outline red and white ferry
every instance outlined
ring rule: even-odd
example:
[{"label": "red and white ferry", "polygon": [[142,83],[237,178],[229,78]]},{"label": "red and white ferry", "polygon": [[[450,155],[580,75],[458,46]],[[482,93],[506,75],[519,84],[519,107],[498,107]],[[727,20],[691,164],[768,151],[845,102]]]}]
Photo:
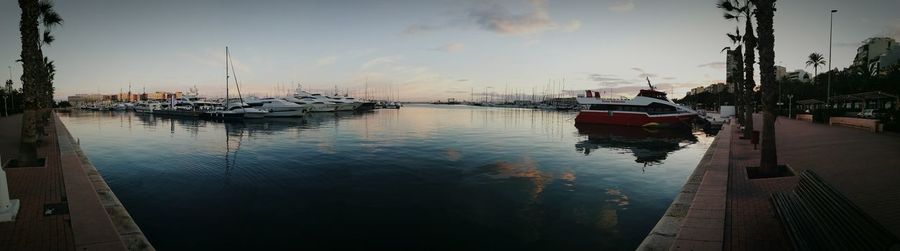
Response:
[{"label": "red and white ferry", "polygon": [[632,99],[622,98],[601,98],[598,92],[587,90],[584,96],[579,95],[576,99],[581,107],[581,111],[575,119],[576,124],[598,124],[651,127],[681,127],[690,126],[697,116],[697,112],[689,108],[677,104],[668,99],[665,92],[657,91],[651,84],[649,89],[640,90],[637,96]]}]

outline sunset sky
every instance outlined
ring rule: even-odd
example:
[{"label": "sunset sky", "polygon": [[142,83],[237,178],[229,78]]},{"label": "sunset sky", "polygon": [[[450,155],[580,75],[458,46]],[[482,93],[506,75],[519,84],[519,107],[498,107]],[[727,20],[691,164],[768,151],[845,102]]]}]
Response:
[{"label": "sunset sky", "polygon": [[[54,30],[57,40],[43,52],[57,63],[56,99],[79,93],[116,93],[132,84],[132,91],[185,91],[195,84],[205,96],[221,96],[224,92],[224,47],[230,46],[243,93],[274,94],[279,86],[292,87],[299,83],[309,90],[349,90],[361,97],[368,78],[369,93],[384,96],[389,87],[405,101],[425,101],[450,98],[469,99],[470,90],[500,92],[507,88],[540,95],[551,81],[563,82],[568,90],[597,89],[628,96],[645,85],[644,77],[649,77],[662,89],[679,98],[692,87],[724,81],[724,55],[719,51],[730,43],[724,33],[733,31],[736,23],[723,20],[713,0],[669,1],[456,1],[132,1],[56,0],[56,8],[66,22]],[[812,52],[828,53],[829,9],[838,9],[834,23],[834,67],[843,68],[850,63],[861,40],[874,36],[886,36],[900,39],[900,1],[778,0],[775,18],[776,63],[789,69],[804,69],[805,56]],[[11,66],[17,88],[22,65],[15,63],[21,48],[18,26],[20,14],[16,1],[1,1],[0,14],[0,66]],[[3,79],[9,78],[4,68]]]}]

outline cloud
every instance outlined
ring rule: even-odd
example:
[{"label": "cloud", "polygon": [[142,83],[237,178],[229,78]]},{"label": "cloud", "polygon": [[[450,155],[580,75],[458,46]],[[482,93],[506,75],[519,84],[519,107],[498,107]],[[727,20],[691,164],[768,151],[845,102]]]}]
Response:
[{"label": "cloud", "polygon": [[576,31],[580,28],[582,24],[580,20],[572,20],[565,26],[564,26],[562,30],[566,32],[571,32]]},{"label": "cloud", "polygon": [[632,0],[621,0],[611,4],[608,9],[612,11],[619,12],[624,12],[633,10],[635,7],[634,1]]},{"label": "cloud", "polygon": [[[224,67],[226,61],[224,52],[217,48],[206,48],[190,53],[181,53],[179,56],[198,64],[214,67]],[[245,73],[253,73],[252,69],[233,56],[232,55],[231,62],[235,70]]]},{"label": "cloud", "polygon": [[451,43],[440,46],[432,49],[434,50],[446,52],[457,52],[462,51],[465,47],[466,46],[462,43],[454,42],[455,43]]},{"label": "cloud", "polygon": [[394,63],[403,57],[396,55],[393,56],[385,56],[372,59],[362,64],[360,68],[363,70],[367,70],[375,68],[380,66]]},{"label": "cloud", "polygon": [[411,35],[454,27],[460,27],[467,28],[473,25],[480,29],[495,33],[506,35],[525,35],[541,33],[547,31],[556,30],[566,32],[578,31],[582,24],[580,20],[571,20],[564,24],[559,24],[551,18],[548,13],[546,0],[528,0],[524,11],[514,12],[505,6],[497,3],[483,4],[468,9],[463,15],[456,18],[451,18],[445,22],[412,24],[406,27],[400,34]]},{"label": "cloud", "polygon": [[424,32],[435,30],[441,28],[436,26],[425,24],[414,24],[407,27],[407,28],[402,31],[402,34],[408,35],[412,35]]},{"label": "cloud", "polygon": [[699,65],[697,66],[701,68],[707,67],[713,69],[725,69],[726,65],[726,63],[724,62],[712,62],[708,63]]},{"label": "cloud", "polygon": [[324,66],[331,65],[335,63],[338,57],[334,56],[330,56],[326,57],[323,57],[318,59],[316,63],[317,66]]},{"label": "cloud", "polygon": [[538,33],[546,30],[553,29],[556,25],[549,16],[546,10],[546,2],[543,0],[532,0],[530,3],[532,9],[526,13],[514,14],[504,7],[495,3],[485,8],[477,8],[470,11],[469,16],[481,29],[503,34],[525,34]]},{"label": "cloud", "polygon": [[617,86],[621,85],[630,84],[632,81],[616,77],[615,75],[607,74],[593,73],[588,75],[588,79],[596,82],[605,87],[613,86]]},{"label": "cloud", "polygon": [[659,75],[653,73],[649,73],[645,72],[642,68],[635,67],[631,68],[631,69],[640,73],[640,74],[637,75],[638,78],[644,80],[647,78],[655,78]]}]

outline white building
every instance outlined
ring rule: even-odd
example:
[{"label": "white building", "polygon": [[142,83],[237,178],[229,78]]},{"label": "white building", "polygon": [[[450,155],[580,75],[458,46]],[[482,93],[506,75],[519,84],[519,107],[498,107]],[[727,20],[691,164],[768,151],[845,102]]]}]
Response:
[{"label": "white building", "polygon": [[797,70],[785,73],[784,79],[787,80],[804,82],[805,83],[811,82],[811,74],[803,70]]},{"label": "white building", "polygon": [[775,72],[776,80],[779,81],[784,80],[787,72],[785,67],[776,65],[775,68]]}]

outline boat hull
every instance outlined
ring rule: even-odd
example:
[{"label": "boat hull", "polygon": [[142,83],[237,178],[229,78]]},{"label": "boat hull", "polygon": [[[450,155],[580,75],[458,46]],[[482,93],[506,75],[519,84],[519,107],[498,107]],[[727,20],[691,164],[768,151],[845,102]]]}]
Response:
[{"label": "boat hull", "polygon": [[646,113],[614,111],[590,110],[582,110],[575,119],[576,124],[595,124],[612,125],[631,126],[644,127],[648,126],[663,127],[689,127],[696,117],[696,114],[690,113],[675,114],[649,115]]},{"label": "boat hull", "polygon": [[284,110],[278,111],[270,110],[267,114],[266,112],[265,117],[302,117],[305,113],[305,109],[299,109],[295,110]]}]

